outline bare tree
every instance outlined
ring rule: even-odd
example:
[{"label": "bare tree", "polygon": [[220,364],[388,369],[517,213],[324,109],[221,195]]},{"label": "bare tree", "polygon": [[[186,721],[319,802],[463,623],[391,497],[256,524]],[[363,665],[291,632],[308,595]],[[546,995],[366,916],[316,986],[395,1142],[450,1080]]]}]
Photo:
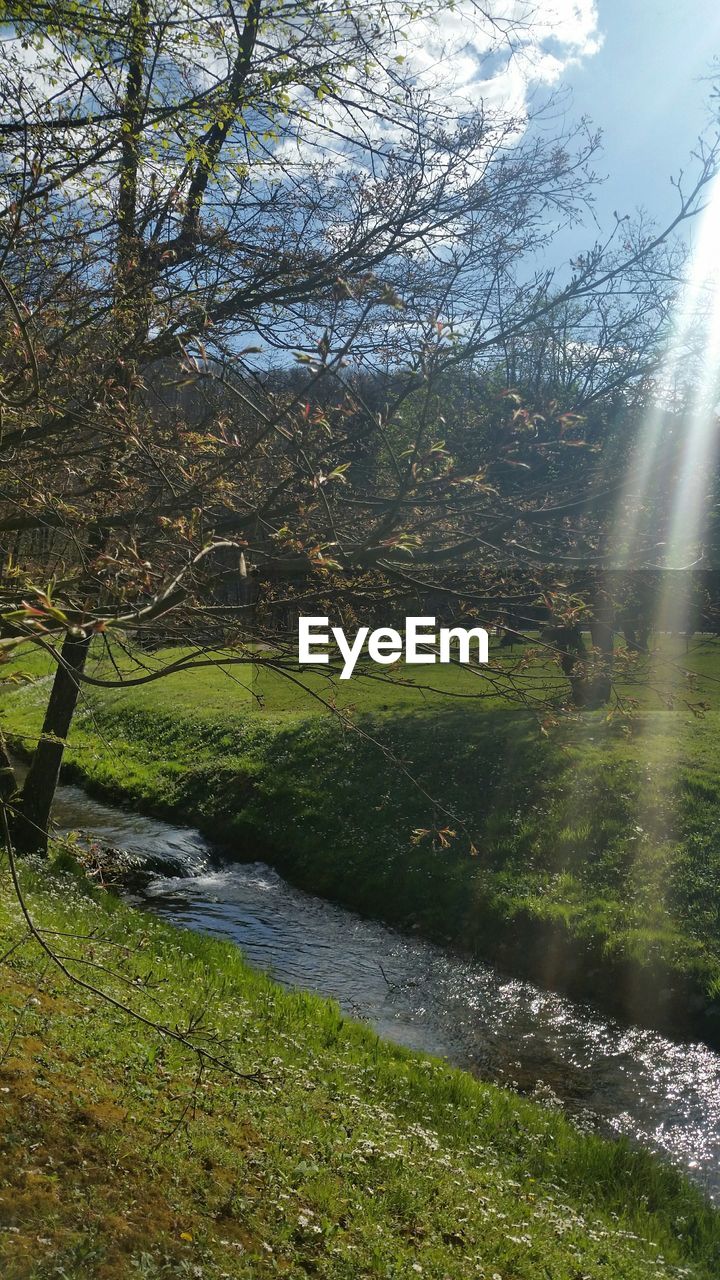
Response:
[{"label": "bare tree", "polygon": [[[478,603],[477,555],[568,553],[565,514],[580,502],[567,482],[553,504],[533,489],[499,491],[484,459],[468,473],[445,446],[437,389],[448,373],[491,356],[495,361],[594,308],[594,387],[609,367],[618,384],[638,376],[642,363],[627,358],[627,332],[655,332],[665,313],[671,276],[663,246],[673,227],[692,215],[715,168],[714,149],[700,154],[696,182],[681,198],[676,222],[661,232],[618,230],[557,281],[532,264],[556,227],[577,216],[592,188],[596,137],[584,126],[562,137],[496,105],[438,102],[404,51],[414,24],[442,19],[442,3],[338,6],[330,0],[170,3],[165,0],[66,4],[23,0],[13,6],[0,92],[2,285],[9,321],[2,343],[0,494],[4,561],[3,643],[31,639],[57,663],[41,737],[15,812],[19,848],[43,847],[66,738],[82,683],[109,684],[159,678],[163,670],[89,675],[85,661],[94,636],[150,635],[171,624],[199,640],[198,651],[165,669],[190,666],[221,640],[231,661],[252,662],[242,614],[212,613],[214,583],[229,555],[303,582],[296,596],[358,602],[435,588],[442,567],[454,566],[458,593]],[[470,3],[465,17],[482,29],[486,55],[512,57],[533,17],[529,11],[511,24]],[[504,437],[493,444],[492,466],[514,466],[531,441],[526,419],[510,404]],[[381,367],[390,372],[388,400],[379,411],[366,402],[356,371]],[[568,444],[566,415],[557,407],[533,447],[558,451]],[[303,373],[279,387],[264,373],[269,355]],[[16,790],[6,755],[0,778],[6,798]],[[520,543],[541,528],[548,531],[543,549]]]}]

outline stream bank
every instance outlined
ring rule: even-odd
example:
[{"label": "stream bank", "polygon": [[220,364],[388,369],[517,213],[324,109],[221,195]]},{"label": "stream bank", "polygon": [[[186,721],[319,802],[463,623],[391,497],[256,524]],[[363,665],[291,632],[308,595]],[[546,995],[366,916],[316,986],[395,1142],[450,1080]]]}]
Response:
[{"label": "stream bank", "polygon": [[291,989],[308,990],[337,1000],[345,1013],[370,1023],[380,1034],[407,1047],[439,1056],[483,1079],[516,1089],[548,1106],[560,1107],[582,1128],[609,1136],[624,1136],[677,1164],[710,1195],[720,1199],[720,1055],[700,1044],[681,1045],[640,1027],[627,1027],[525,981],[510,978],[475,959],[461,958],[422,939],[404,936],[290,886],[266,863],[228,861],[230,850],[211,845],[199,832],[99,803],[77,787],[63,785],[57,795],[54,818],[61,830],[83,830],[97,841],[125,849],[138,859],[148,876],[130,900],[166,920],[237,944],[251,963]]},{"label": "stream bank", "polygon": [[[644,954],[608,946],[606,938],[573,927],[565,914],[552,911],[543,916],[536,907],[470,883],[467,858],[406,844],[401,856],[384,857],[382,848],[356,850],[353,856],[336,855],[325,831],[317,831],[318,846],[308,850],[308,825],[303,824],[303,794],[267,795],[264,782],[241,767],[226,764],[221,770],[198,763],[184,771],[179,760],[139,787],[136,778],[108,775],[107,762],[99,769],[75,759],[63,766],[63,781],[80,784],[91,796],[173,824],[187,822],[238,861],[260,857],[298,888],[363,915],[453,950],[461,957],[482,959],[511,977],[528,980],[575,1001],[589,1001],[613,1018],[685,1041],[701,1040],[712,1048],[720,1048],[720,1000],[709,993],[715,974],[699,955],[675,962],[658,947]],[[283,816],[285,803],[298,805],[299,817],[288,824]],[[159,780],[169,783],[162,796],[155,789]]]},{"label": "stream bank", "polygon": [[[308,714],[309,696],[277,714],[278,690],[266,689],[268,712],[233,705],[234,688],[218,670],[120,692],[87,695],[72,730],[63,776],[138,812],[189,824],[242,857],[272,863],[291,883],[364,915],[496,964],[506,972],[579,1000],[589,999],[612,1016],[680,1038],[720,1045],[720,847],[717,842],[720,759],[711,750],[720,737],[720,710],[687,728],[686,761],[676,760],[671,780],[661,764],[676,745],[678,718],[661,712],[647,718],[630,744],[592,714],[544,740],[529,716],[502,705],[434,710],[421,690],[393,690],[394,701],[356,719],[361,733],[345,730],[333,717]],[[13,693],[4,710],[4,729],[20,747],[35,740],[42,710],[42,692],[30,686]],[[412,779],[388,760],[387,753],[412,764]],[[444,811],[432,806],[441,791]]]}]

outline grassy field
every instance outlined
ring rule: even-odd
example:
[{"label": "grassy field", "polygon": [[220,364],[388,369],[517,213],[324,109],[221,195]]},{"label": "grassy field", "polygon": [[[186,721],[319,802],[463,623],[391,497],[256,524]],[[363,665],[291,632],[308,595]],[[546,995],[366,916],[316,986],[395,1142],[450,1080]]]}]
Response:
[{"label": "grassy field", "polygon": [[139,1012],[170,1026],[194,1026],[194,1036],[237,1070],[262,1076],[246,1081],[212,1065],[199,1075],[194,1055],[75,986],[29,941],[6,954],[25,934],[6,871],[0,872],[0,1152],[0,1272],[5,1280],[263,1280],[267,1278],[478,1280],[714,1280],[720,1269],[720,1218],[681,1177],[643,1153],[576,1132],[561,1117],[428,1059],[380,1043],[370,1031],[343,1018],[335,1006],[312,997],[288,993],[245,966],[236,948],[163,925],[85,887],[79,877],[26,867],[21,874],[31,912],[71,969]]},{"label": "grassy field", "polygon": [[[720,782],[720,645],[665,638],[653,662],[629,664],[618,685],[621,698],[638,700],[631,714],[583,713],[541,730],[531,705],[558,686],[557,673],[538,656],[496,655],[497,674],[445,667],[405,669],[382,681],[362,673],[347,682],[330,682],[322,671],[303,672],[302,682],[256,667],[205,668],[125,690],[98,691],[87,685],[71,738],[68,763],[97,789],[154,813],[180,815],[226,841],[240,856],[268,856],[298,883],[356,908],[502,961],[507,967],[577,994],[588,994],[635,1019],[717,1040],[720,1035],[720,841],[717,837]],[[29,747],[38,731],[45,684],[20,687],[5,697],[3,724]],[[318,698],[332,697],[352,726],[330,714]],[[151,666],[178,659],[178,650],[142,658]]]}]

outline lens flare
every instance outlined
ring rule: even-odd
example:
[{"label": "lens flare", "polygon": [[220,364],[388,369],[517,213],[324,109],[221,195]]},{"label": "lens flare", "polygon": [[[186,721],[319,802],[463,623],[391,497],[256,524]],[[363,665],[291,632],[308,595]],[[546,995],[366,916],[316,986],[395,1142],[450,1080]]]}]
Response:
[{"label": "lens flare", "polygon": [[[707,520],[706,490],[717,448],[716,406],[720,350],[720,176],[713,182],[692,253],[689,272],[675,310],[665,354],[656,379],[656,394],[632,453],[618,503],[610,544],[609,567],[619,570],[646,567],[675,570],[693,567],[702,559],[702,542]],[[665,448],[667,412],[686,376],[692,348],[699,343],[701,371],[682,419],[682,437],[677,474],[672,478],[670,509],[659,503],[659,495],[666,491],[670,477],[666,474],[672,452]]]}]

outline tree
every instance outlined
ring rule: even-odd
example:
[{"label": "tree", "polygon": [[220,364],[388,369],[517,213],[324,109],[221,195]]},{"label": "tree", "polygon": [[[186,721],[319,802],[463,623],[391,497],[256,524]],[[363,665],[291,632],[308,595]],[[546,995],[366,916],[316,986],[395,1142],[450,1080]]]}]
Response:
[{"label": "tree", "polygon": [[[618,224],[607,241],[577,261],[563,283],[534,265],[556,226],[578,214],[592,189],[591,163],[598,142],[585,125],[563,138],[498,105],[439,102],[409,53],[414,25],[441,22],[443,3],[343,6],[321,0],[226,2],[20,0],[10,6],[0,117],[5,202],[0,210],[2,286],[10,321],[2,346],[1,533],[5,560],[3,627],[7,652],[21,638],[46,648],[57,664],[43,729],[16,811],[15,838],[21,848],[43,847],[64,744],[82,685],[160,678],[162,671],[89,675],[85,661],[94,636],[146,636],[172,625],[199,640],[197,652],[170,667],[189,666],[219,642],[236,649],[225,660],[250,663],[242,612],[215,608],[214,583],[225,556],[243,554],[263,571],[295,571],[304,596],[341,601],[345,608],[438,587],[437,574],[453,565],[456,596],[478,603],[477,555],[489,548],[496,578],[504,556],[521,554],[520,534],[541,528],[556,557],[569,547],[564,515],[579,504],[565,471],[553,505],[526,486],[499,485],[481,455],[467,468],[445,447],[438,393],[449,373],[514,351],[592,311],[618,386],[639,374],[620,336],[632,322],[656,333],[668,306],[667,235],[694,211],[716,164],[714,149],[701,152],[697,180],[662,233]],[[519,474],[525,457],[567,451],[569,422],[559,400],[535,440],[533,410],[507,399],[490,460],[494,469]],[[465,10],[488,60],[514,56],[532,15],[509,22],[472,3]],[[378,412],[363,397],[358,370],[386,368],[390,397]],[[303,379],[267,378],[267,351],[282,366],[292,356]],[[623,303],[628,287],[641,279],[646,303]],[[8,757],[0,777],[6,798],[16,791]]]}]

